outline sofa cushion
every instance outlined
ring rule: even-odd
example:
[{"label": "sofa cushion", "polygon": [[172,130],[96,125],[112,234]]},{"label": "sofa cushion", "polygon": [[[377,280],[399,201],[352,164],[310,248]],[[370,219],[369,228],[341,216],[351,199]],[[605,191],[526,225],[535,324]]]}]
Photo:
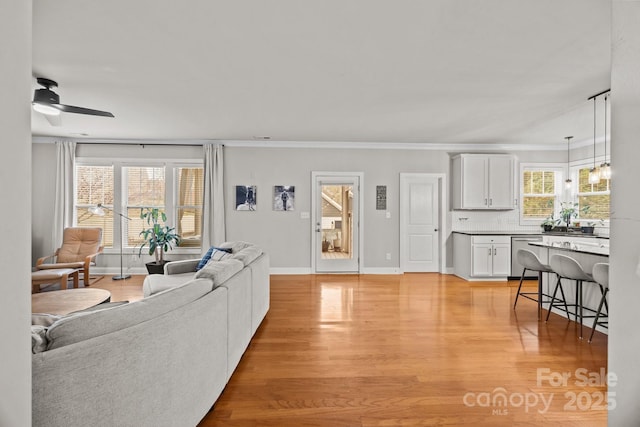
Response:
[{"label": "sofa cushion", "polygon": [[220,261],[211,261],[203,268],[195,274],[195,278],[205,278],[213,281],[213,286],[216,287],[220,285],[240,271],[244,268],[244,264],[240,261],[235,259],[225,259]]},{"label": "sofa cushion", "polygon": [[43,313],[32,313],[31,318],[31,325],[37,325],[47,327],[51,326],[51,325],[65,316],[60,315]]},{"label": "sofa cushion", "polygon": [[263,253],[262,249],[257,246],[248,246],[237,252],[230,255],[235,259],[240,261],[246,266],[248,265],[261,255]]},{"label": "sofa cushion", "polygon": [[187,273],[183,273],[167,275],[162,275],[156,274],[147,276],[143,283],[143,296],[146,297],[153,295],[166,290],[171,289],[184,284],[188,282],[194,278],[194,272],[189,272]]},{"label": "sofa cushion", "polygon": [[212,246],[209,249],[202,258],[196,267],[196,271],[201,270],[210,260],[217,252],[216,258],[219,260],[224,256],[223,254],[231,253],[233,249],[229,248],[220,248]]},{"label": "sofa cushion", "polygon": [[32,353],[34,354],[38,353],[43,352],[47,349],[47,343],[48,343],[46,335],[47,328],[42,325],[31,325],[31,333]]},{"label": "sofa cushion", "polygon": [[198,299],[212,290],[212,284],[210,280],[193,280],[182,285],[156,294],[141,300],[101,310],[80,313],[61,319],[48,328],[46,336],[48,340],[47,350],[50,350],[111,333],[155,318]]},{"label": "sofa cushion", "polygon": [[222,243],[218,246],[221,248],[228,248],[232,249],[232,253],[236,253],[247,247],[254,246],[256,246],[252,243],[243,241],[230,241]]}]

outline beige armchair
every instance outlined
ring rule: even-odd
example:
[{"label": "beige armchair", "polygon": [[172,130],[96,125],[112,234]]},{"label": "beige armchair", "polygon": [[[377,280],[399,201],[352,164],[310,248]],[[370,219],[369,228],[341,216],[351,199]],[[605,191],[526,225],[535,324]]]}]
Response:
[{"label": "beige armchair", "polygon": [[[77,269],[83,273],[84,286],[90,286],[90,267],[95,265],[95,258],[103,251],[102,240],[102,228],[75,227],[70,227],[64,229],[62,246],[56,250],[55,254],[37,259],[36,270],[57,269],[63,269],[68,268]],[[51,262],[45,263],[48,259]]]}]

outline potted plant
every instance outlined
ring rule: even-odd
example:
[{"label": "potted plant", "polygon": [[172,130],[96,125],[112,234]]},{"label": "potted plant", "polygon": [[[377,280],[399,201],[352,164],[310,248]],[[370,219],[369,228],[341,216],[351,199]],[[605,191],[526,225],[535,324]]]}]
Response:
[{"label": "potted plant", "polygon": [[544,232],[548,232],[552,231],[555,226],[559,224],[560,220],[561,219],[556,219],[554,218],[553,205],[554,204],[552,200],[547,201],[547,208],[551,208],[551,212],[549,216],[540,224],[543,229]]},{"label": "potted plant", "polygon": [[589,205],[583,206],[581,209],[578,204],[573,202],[562,202],[561,207],[560,216],[562,220],[566,225],[566,231],[570,231],[572,220],[573,218],[577,217],[579,213],[585,214],[589,211],[590,207]]},{"label": "potted plant", "polygon": [[541,226],[545,232],[549,232],[552,231],[553,227],[558,224],[559,220],[558,219],[554,219],[553,214],[552,214],[544,220],[541,224]]},{"label": "potted plant", "polygon": [[144,220],[149,227],[142,230],[139,234],[144,240],[139,249],[139,257],[141,255],[143,248],[148,247],[148,255],[155,255],[155,260],[146,264],[149,274],[162,274],[164,269],[164,265],[167,261],[164,260],[164,253],[172,248],[174,244],[180,244],[180,236],[175,232],[175,228],[166,225],[166,214],[158,208],[145,208],[141,210],[140,218]]},{"label": "potted plant", "polygon": [[604,224],[604,220],[600,219],[601,220],[593,221],[588,221],[586,226],[581,226],[581,232],[585,234],[592,234],[594,233],[596,224],[598,224],[601,226],[605,225]]}]

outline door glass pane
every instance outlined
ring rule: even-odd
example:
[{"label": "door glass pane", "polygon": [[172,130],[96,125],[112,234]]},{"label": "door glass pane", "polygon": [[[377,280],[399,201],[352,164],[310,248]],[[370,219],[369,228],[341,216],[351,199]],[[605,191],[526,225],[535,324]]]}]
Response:
[{"label": "door glass pane", "polygon": [[351,185],[321,185],[321,219],[322,239],[321,243],[322,259],[353,259],[352,245],[353,241],[352,224],[353,188]]}]

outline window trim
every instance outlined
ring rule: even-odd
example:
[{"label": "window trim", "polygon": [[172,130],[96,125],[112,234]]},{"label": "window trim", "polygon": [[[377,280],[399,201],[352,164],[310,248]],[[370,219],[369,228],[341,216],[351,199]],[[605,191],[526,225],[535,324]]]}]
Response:
[{"label": "window trim", "polygon": [[[570,168],[571,177],[575,184],[575,192],[572,193],[572,200],[578,201],[580,196],[599,195],[609,195],[611,198],[611,191],[610,187],[611,183],[609,183],[609,190],[594,192],[578,192],[578,182],[580,169],[588,168],[592,168],[594,162],[592,157],[588,159],[584,159],[577,161],[571,163]],[[604,160],[604,156],[596,156],[595,161],[597,168]],[[609,227],[610,223],[610,217],[603,220],[604,224],[603,227]],[[599,219],[585,219],[585,221],[594,222],[599,222]],[[612,202],[610,198],[608,202]]]},{"label": "window trim", "polygon": [[[123,198],[126,191],[123,175],[123,167],[163,167],[165,171],[165,209],[167,217],[167,224],[172,226],[175,222],[175,201],[178,196],[174,187],[175,169],[181,167],[204,167],[204,161],[200,158],[173,160],[173,159],[144,158],[130,159],[110,159],[89,157],[76,158],[75,167],[82,166],[113,166],[114,182],[114,197],[113,206],[115,210],[124,214],[126,209],[126,202]],[[120,254],[120,244],[119,239],[115,238],[121,231],[121,225],[128,226],[122,221],[118,221],[120,215],[114,215],[113,233],[114,237],[113,246],[104,249],[105,254]],[[171,250],[172,254],[200,254],[202,250],[202,244],[198,247],[176,247]],[[77,211],[76,188],[77,176],[74,168],[73,188],[74,196],[73,208],[74,212],[73,222],[77,223],[76,213]],[[124,241],[123,253],[138,256],[137,246],[127,246]]]},{"label": "window trim", "polygon": [[567,174],[567,168],[566,164],[558,163],[547,163],[532,162],[528,163],[520,163],[519,176],[519,221],[520,225],[527,226],[535,225],[539,226],[545,218],[524,218],[523,214],[524,194],[524,181],[523,176],[525,171],[552,171],[556,173],[555,198],[555,207],[554,216],[557,217],[560,210],[560,203],[565,192],[563,184]]}]

